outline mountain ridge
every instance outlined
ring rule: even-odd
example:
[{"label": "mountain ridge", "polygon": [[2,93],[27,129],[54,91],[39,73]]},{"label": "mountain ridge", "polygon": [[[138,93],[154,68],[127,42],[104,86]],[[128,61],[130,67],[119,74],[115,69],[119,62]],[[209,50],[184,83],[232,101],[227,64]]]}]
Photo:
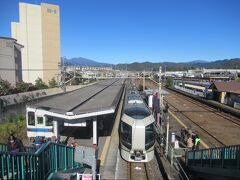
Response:
[{"label": "mountain ridge", "polygon": [[123,63],[117,64],[103,63],[95,61],[90,59],[79,57],[77,58],[73,58],[69,59],[65,58],[61,58],[62,62],[64,61],[64,64],[70,66],[98,66],[102,67],[103,66],[109,67],[113,66],[117,69],[122,70],[126,70],[135,71],[149,70],[158,71],[159,66],[162,66],[164,69],[166,66],[166,70],[169,71],[186,70],[200,68],[222,69],[233,69],[240,68],[240,58],[227,59],[221,60],[211,61],[201,60],[197,60],[186,62],[163,62],[159,63],[146,61],[144,62]]}]

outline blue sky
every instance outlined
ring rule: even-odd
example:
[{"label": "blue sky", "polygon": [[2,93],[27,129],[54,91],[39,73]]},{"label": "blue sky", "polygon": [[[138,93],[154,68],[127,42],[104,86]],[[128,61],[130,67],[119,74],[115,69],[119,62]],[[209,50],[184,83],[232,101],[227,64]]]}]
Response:
[{"label": "blue sky", "polygon": [[[50,0],[23,0],[23,2],[37,3],[46,2],[59,5],[61,16],[61,56],[66,56],[67,58],[78,57],[83,57],[106,63],[125,63],[149,61],[154,62],[173,61],[175,62],[197,60],[214,60],[240,57],[240,0],[60,0],[56,1]],[[11,36],[10,25],[11,21],[18,21],[18,0],[0,0],[0,36]]]}]

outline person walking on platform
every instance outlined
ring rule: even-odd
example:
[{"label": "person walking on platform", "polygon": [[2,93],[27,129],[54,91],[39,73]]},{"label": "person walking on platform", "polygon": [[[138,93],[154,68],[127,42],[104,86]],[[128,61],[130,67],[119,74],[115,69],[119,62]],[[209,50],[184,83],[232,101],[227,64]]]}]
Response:
[{"label": "person walking on platform", "polygon": [[190,150],[192,150],[193,144],[192,140],[192,136],[189,134],[188,133],[187,144],[187,148]]},{"label": "person walking on platform", "polygon": [[195,145],[195,150],[199,150],[200,141],[200,137],[197,135],[195,136],[195,140],[194,147]]}]

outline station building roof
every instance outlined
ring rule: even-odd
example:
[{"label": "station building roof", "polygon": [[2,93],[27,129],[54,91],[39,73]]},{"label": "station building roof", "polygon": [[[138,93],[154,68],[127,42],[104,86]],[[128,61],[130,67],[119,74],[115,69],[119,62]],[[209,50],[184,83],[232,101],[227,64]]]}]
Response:
[{"label": "station building roof", "polygon": [[213,82],[210,86],[209,89],[214,89],[219,92],[227,92],[240,93],[240,83],[239,83],[235,81],[230,81],[226,82],[222,81],[217,81]]},{"label": "station building roof", "polygon": [[32,108],[45,110],[46,114],[52,116],[58,117],[66,119],[79,119],[85,117],[100,115],[105,113],[109,114],[110,113],[114,113],[122,92],[124,79],[111,79],[109,80],[101,81],[93,85],[89,86],[67,93],[54,96],[47,99],[44,99],[36,103],[30,104],[29,103],[28,107]]}]

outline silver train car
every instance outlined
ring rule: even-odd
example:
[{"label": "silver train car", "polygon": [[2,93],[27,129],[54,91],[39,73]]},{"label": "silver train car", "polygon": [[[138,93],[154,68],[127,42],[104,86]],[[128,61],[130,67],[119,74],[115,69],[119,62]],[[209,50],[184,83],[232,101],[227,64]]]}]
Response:
[{"label": "silver train car", "polygon": [[155,134],[155,121],[150,111],[137,90],[127,90],[125,97],[124,107],[123,110],[119,128],[119,136],[120,140],[119,145],[121,157],[125,160],[129,162],[148,162],[152,160],[154,156]]}]

